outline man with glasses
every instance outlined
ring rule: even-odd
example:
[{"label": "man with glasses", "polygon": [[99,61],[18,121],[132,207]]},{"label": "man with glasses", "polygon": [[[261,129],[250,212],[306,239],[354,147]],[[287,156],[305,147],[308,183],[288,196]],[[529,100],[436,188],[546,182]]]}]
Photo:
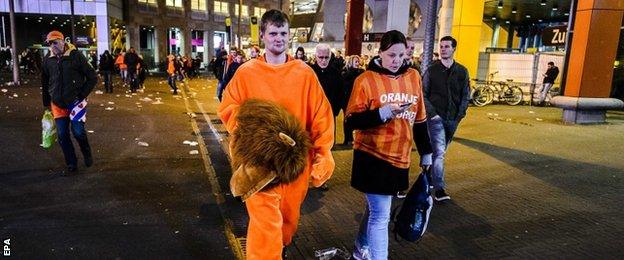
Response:
[{"label": "man with glasses", "polygon": [[52,111],[57,129],[59,143],[65,156],[66,170],[61,173],[66,176],[75,173],[77,169],[77,160],[73,144],[70,138],[70,129],[79,145],[83,155],[85,166],[89,167],[93,164],[93,160],[84,125],[86,120],[86,99],[97,83],[97,76],[95,70],[75,46],[65,41],[62,33],[58,31],[51,31],[46,38],[46,42],[50,45],[48,54],[44,59],[42,73],[42,94],[43,104],[46,109]]},{"label": "man with glasses", "polygon": [[330,66],[331,58],[331,50],[329,45],[322,43],[316,46],[315,52],[316,62],[311,66],[319,80],[325,94],[331,105],[334,117],[334,121],[346,101],[345,95],[342,76],[340,71],[332,66]]}]

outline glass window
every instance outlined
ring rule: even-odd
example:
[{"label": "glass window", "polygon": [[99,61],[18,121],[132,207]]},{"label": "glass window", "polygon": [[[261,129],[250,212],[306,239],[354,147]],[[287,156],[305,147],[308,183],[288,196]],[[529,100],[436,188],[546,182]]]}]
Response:
[{"label": "glass window", "polygon": [[207,10],[206,1],[207,0],[191,0],[191,9],[194,10],[206,11]]},{"label": "glass window", "polygon": [[259,18],[266,12],[266,8],[254,7],[254,15],[258,17]]},{"label": "glass window", "polygon": [[166,3],[167,6],[176,7],[182,7],[182,0],[167,0]]},{"label": "glass window", "polygon": [[[245,17],[249,17],[249,7],[246,5],[242,5],[242,16]],[[239,4],[235,4],[235,12],[238,16],[239,10]]]},{"label": "glass window", "polygon": [[155,4],[153,5],[157,4],[156,0],[138,0],[139,3],[151,4]]},{"label": "glass window", "polygon": [[214,1],[214,12],[217,13],[225,14],[229,14],[228,6],[228,2]]}]

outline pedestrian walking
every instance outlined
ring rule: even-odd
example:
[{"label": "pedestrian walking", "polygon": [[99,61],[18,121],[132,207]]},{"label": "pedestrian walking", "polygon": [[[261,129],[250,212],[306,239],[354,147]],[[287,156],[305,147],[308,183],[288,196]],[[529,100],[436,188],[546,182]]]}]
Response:
[{"label": "pedestrian walking", "polygon": [[543,84],[540,92],[538,106],[543,106],[543,101],[544,103],[545,99],[553,85],[559,73],[559,69],[555,66],[554,62],[550,61],[549,63],[548,61],[548,67],[547,71],[543,74],[541,75],[544,77],[543,82]]},{"label": "pedestrian walking", "polygon": [[[360,57],[356,55],[352,55],[347,57],[345,69],[342,72],[342,77],[344,81],[344,101],[342,107],[343,110],[346,114],[348,102],[351,96],[352,91],[354,82],[357,77],[365,71],[360,68]],[[346,122],[346,115],[343,124],[344,136],[344,140],[343,145],[351,145],[353,141],[353,131]]]},{"label": "pedestrian walking", "polygon": [[344,100],[344,90],[341,72],[333,66],[330,66],[331,62],[331,50],[329,45],[322,43],[317,45],[315,49],[316,61],[312,66],[312,67],[322,87],[325,94],[331,105],[334,117],[335,120],[343,106]]},{"label": "pedestrian walking", "polygon": [[99,65],[99,72],[102,76],[105,84],[105,92],[108,93],[113,93],[112,72],[113,74],[114,68],[114,61],[112,56],[108,50],[105,50],[103,54],[101,56],[100,54]]},{"label": "pedestrian walking", "polygon": [[180,72],[180,68],[179,63],[176,62],[174,55],[170,54],[167,57],[167,61],[166,66],[167,70],[167,80],[169,85],[172,89],[173,91],[173,95],[177,95],[177,89],[176,82],[177,76]]},{"label": "pedestrian walking", "polygon": [[127,81],[128,81],[130,85],[130,89],[132,93],[136,93],[139,84],[137,76],[137,66],[139,63],[139,58],[134,48],[135,47],[130,47],[129,51],[124,55],[123,61],[126,66],[127,70]]},{"label": "pedestrian walking", "polygon": [[407,190],[409,185],[410,156],[413,140],[416,144],[420,155],[420,166],[425,170],[431,165],[431,147],[427,130],[427,120],[420,76],[416,70],[410,68],[404,61],[407,46],[405,37],[401,32],[394,30],[385,33],[382,37],[378,56],[372,58],[367,70],[354,81],[354,88],[347,109],[347,124],[357,130],[355,135],[351,182],[351,186],[365,194],[366,206],[355,242],[353,259],[388,259],[388,228],[392,197]]},{"label": "pedestrian walking", "polygon": [[454,134],[461,120],[465,117],[470,97],[470,78],[466,68],[454,60],[454,54],[457,46],[457,42],[452,36],[445,36],[440,39],[440,59],[434,61],[425,72],[424,77],[428,79],[428,85],[425,85],[424,90],[428,121],[427,121],[433,149],[433,162],[431,174],[431,179],[435,190],[434,199],[438,201],[450,200],[450,196],[446,191],[444,164],[445,154],[450,144]]},{"label": "pedestrian walking", "polygon": [[126,53],[122,51],[122,52],[119,53],[116,59],[115,64],[119,71],[123,86],[127,84],[127,66],[124,62],[124,58]]},{"label": "pedestrian walking", "polygon": [[85,129],[87,97],[97,83],[97,76],[95,71],[88,61],[73,44],[65,42],[63,34],[58,31],[52,31],[46,36],[46,41],[50,46],[50,51],[43,61],[42,80],[42,94],[43,104],[46,109],[51,109],[57,128],[58,140],[65,158],[66,168],[63,175],[70,175],[77,171],[77,159],[73,144],[70,138],[70,129],[79,145],[84,158],[85,166],[90,167],[93,163],[92,154]]},{"label": "pedestrian walking", "polygon": [[[238,69],[243,63],[245,61],[244,54],[242,51],[237,51],[237,53],[232,63],[229,67],[227,72],[225,76],[224,75],[223,87],[224,91],[226,89],[228,84],[231,80]],[[222,99],[222,96],[218,97],[219,101],[223,100]]]},{"label": "pedestrian walking", "polygon": [[313,70],[306,64],[287,55],[289,32],[288,15],[278,10],[269,10],[262,15],[260,27],[260,36],[265,46],[264,55],[243,64],[234,75],[223,95],[223,100],[218,109],[218,114],[231,134],[237,126],[236,118],[239,107],[250,98],[276,102],[297,118],[310,136],[312,145],[304,171],[291,183],[277,183],[259,191],[246,199],[245,203],[249,217],[247,236],[246,259],[280,259],[284,247],[290,244],[297,229],[301,204],[304,200],[310,181],[316,188],[329,179],[334,169],[334,162],[330,149],[334,140],[331,106],[325,97]]}]

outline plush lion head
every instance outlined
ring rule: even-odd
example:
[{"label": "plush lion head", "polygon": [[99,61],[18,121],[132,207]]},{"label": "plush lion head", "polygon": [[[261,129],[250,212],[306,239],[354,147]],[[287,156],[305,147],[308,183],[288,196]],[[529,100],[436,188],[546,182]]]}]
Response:
[{"label": "plush lion head", "polygon": [[230,182],[234,196],[243,196],[243,200],[270,183],[289,183],[295,180],[303,171],[306,166],[308,153],[311,147],[311,143],[308,133],[302,128],[300,121],[279,104],[269,101],[254,99],[246,100],[240,107],[236,119],[238,125],[231,138],[231,147],[232,165],[234,173]]}]

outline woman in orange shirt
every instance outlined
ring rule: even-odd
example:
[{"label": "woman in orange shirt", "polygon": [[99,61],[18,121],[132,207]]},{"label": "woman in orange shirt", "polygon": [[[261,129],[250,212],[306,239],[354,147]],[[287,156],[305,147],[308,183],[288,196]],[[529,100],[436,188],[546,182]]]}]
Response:
[{"label": "woman in orange shirt", "polygon": [[432,151],[427,130],[426,115],[420,76],[416,70],[410,68],[404,61],[407,46],[405,37],[401,32],[393,30],[385,33],[381,40],[379,56],[372,58],[367,70],[356,78],[347,108],[346,124],[357,131],[355,135],[351,185],[365,194],[367,204],[357,237],[353,257],[357,259],[388,259],[388,227],[392,196],[408,189],[409,180],[410,155],[412,147],[412,140],[416,142],[421,159],[420,165],[424,170],[431,165],[431,155]]}]

